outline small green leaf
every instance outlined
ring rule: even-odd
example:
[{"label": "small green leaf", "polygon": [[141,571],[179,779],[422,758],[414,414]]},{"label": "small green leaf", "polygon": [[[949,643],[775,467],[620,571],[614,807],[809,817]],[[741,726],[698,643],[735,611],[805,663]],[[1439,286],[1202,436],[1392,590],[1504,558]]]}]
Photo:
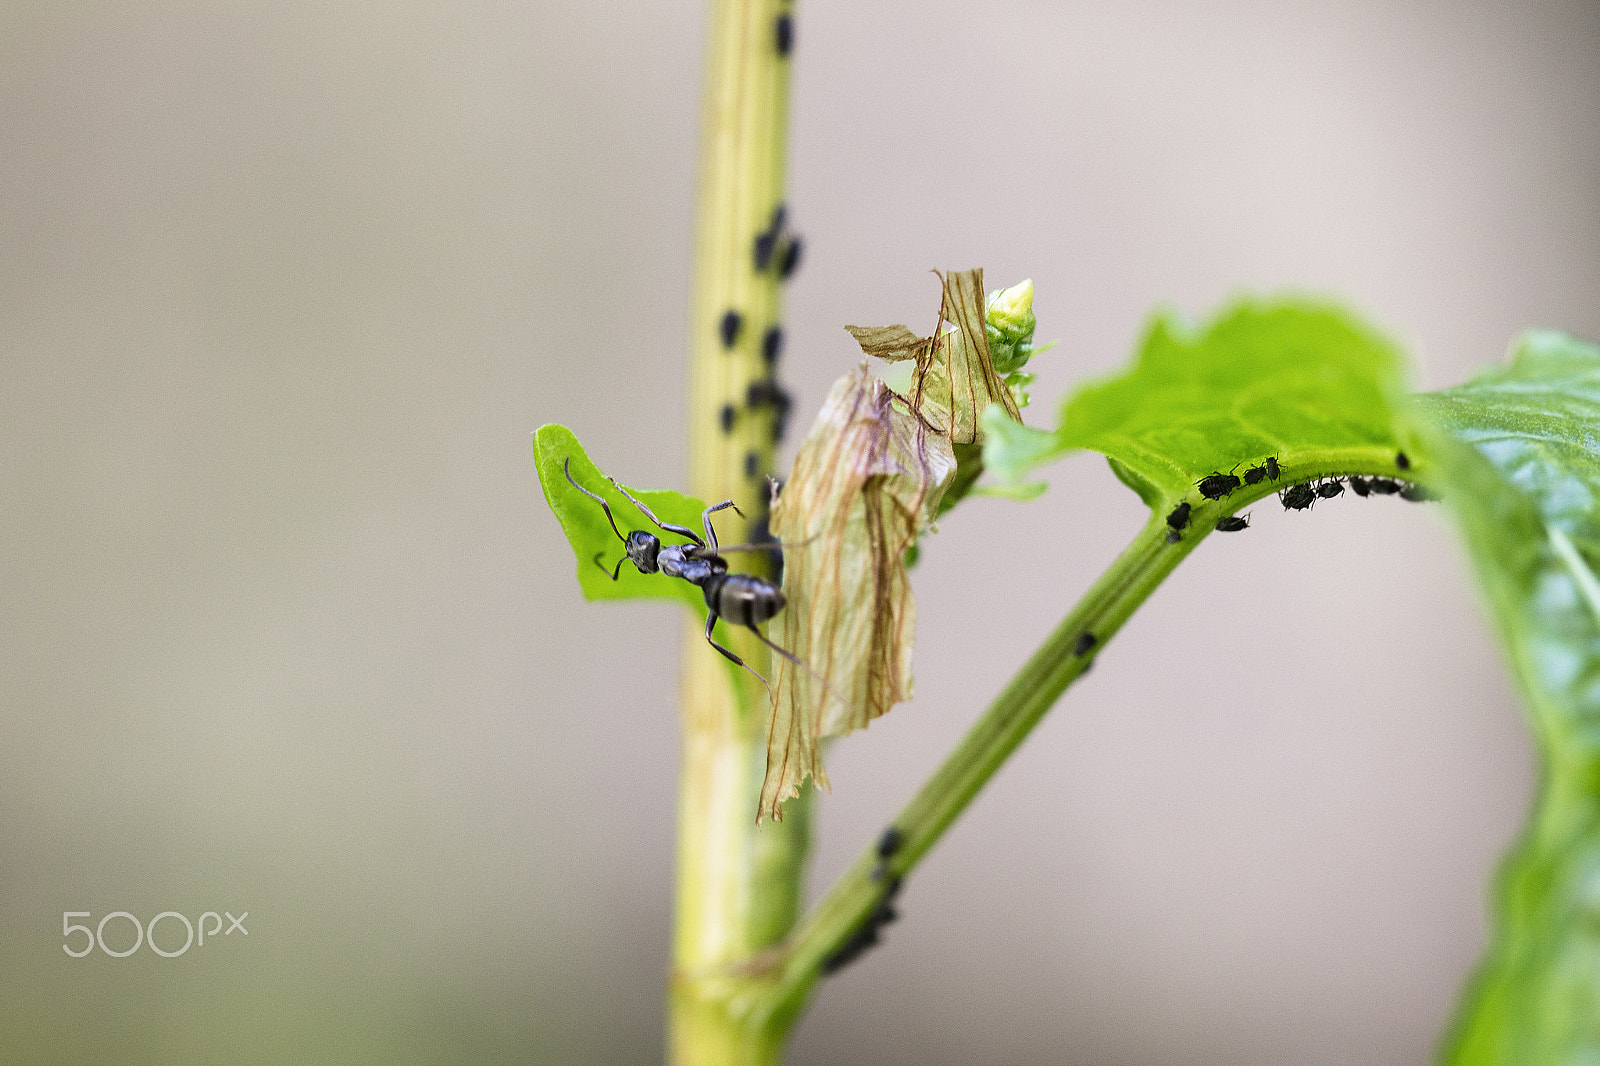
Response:
[{"label": "small green leaf", "polygon": [[[559,520],[574,550],[578,580],[586,598],[592,600],[648,597],[680,600],[703,614],[705,607],[702,591],[686,581],[661,574],[642,574],[629,562],[623,562],[615,582],[610,573],[624,555],[624,546],[599,504],[570,484],[563,467],[570,460],[571,479],[608,501],[619,531],[625,537],[632,529],[646,529],[660,537],[663,544],[685,543],[688,539],[659,529],[622,495],[589,459],[570,430],[559,424],[546,424],[535,433],[533,443],[537,469],[547,502]],[[664,521],[700,531],[703,502],[673,491],[645,491],[628,489]]]},{"label": "small green leaf", "polygon": [[1169,313],[1155,318],[1132,368],[1078,390],[1063,404],[1058,428],[1049,433],[1002,426],[998,417],[986,417],[984,467],[1011,481],[1071,450],[1090,449],[1107,456],[1118,476],[1155,508],[1191,495],[1199,478],[1273,456],[1298,477],[1365,469],[1393,470],[1392,456],[1403,447],[1422,450],[1410,440],[1392,402],[1400,386],[1403,363],[1393,347],[1369,327],[1334,307],[1301,301],[1245,301],[1225,310],[1205,328],[1191,328]]},{"label": "small green leaf", "polygon": [[1594,569],[1600,559],[1600,348],[1544,331],[1522,337],[1509,366],[1491,370],[1467,384],[1417,399],[1421,413],[1473,448],[1435,448],[1436,459],[1525,694],[1543,762],[1543,781],[1531,822],[1500,873],[1495,937],[1462,1007],[1442,1060],[1454,1066],[1575,1065],[1600,1061],[1600,601]]}]

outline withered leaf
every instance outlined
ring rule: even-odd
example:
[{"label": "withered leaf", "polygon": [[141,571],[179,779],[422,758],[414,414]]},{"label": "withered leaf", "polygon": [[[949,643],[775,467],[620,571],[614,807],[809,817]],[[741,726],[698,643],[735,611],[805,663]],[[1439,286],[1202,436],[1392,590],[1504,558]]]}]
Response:
[{"label": "withered leaf", "polygon": [[891,362],[912,359],[917,363],[907,395],[913,407],[929,425],[948,436],[953,444],[974,444],[981,439],[980,413],[991,403],[1000,404],[1014,421],[1022,420],[1015,397],[993,365],[985,327],[985,299],[982,268],[942,274],[943,291],[939,325],[933,338],[919,338],[906,326],[864,327],[845,326],[866,354]]},{"label": "withered leaf", "polygon": [[772,510],[771,529],[785,544],[783,591],[789,605],[777,620],[775,641],[808,664],[802,669],[780,659],[773,688],[766,771],[758,816],[781,817],[781,801],[794,796],[807,776],[822,787],[828,783],[820,758],[820,739],[858,729],[912,695],[911,657],[915,612],[904,555],[924,529],[957,465],[949,440],[918,418],[903,400],[867,371],[866,363],[834,384],[794,463],[792,472]]}]

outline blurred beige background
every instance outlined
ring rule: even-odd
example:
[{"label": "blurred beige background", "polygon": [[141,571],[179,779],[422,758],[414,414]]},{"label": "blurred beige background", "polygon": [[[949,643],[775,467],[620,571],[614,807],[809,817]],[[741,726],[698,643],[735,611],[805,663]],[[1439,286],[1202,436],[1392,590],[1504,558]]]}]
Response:
[{"label": "blurred beige background", "polygon": [[[569,550],[540,497],[528,437],[544,421],[569,423],[602,466],[637,485],[681,485],[687,277],[704,10],[698,2],[12,3],[0,6],[0,662],[0,1061],[23,1063],[650,1063],[661,1057],[674,804],[676,608],[582,602]],[[1402,1064],[1425,1062],[1484,938],[1486,886],[1527,805],[1535,771],[1515,698],[1441,510],[1346,497],[1299,516],[1259,504],[1250,533],[1209,541],[1118,638],[912,879],[886,945],[824,987],[795,1041],[793,1063]],[[1590,2],[853,3],[807,0],[798,13],[790,205],[807,254],[789,298],[787,373],[804,426],[830,381],[856,360],[842,322],[932,324],[936,267],[986,266],[991,286],[1034,277],[1041,336],[1062,341],[1040,364],[1035,421],[1076,378],[1118,365],[1156,303],[1204,314],[1232,292],[1290,287],[1347,298],[1416,353],[1420,386],[1457,382],[1530,324],[1600,335],[1600,9]],[[833,749],[812,880],[819,891],[866,843],[1142,520],[1138,504],[1095,457],[1055,467],[1050,494],[1030,506],[979,500],[948,520],[919,567],[918,700]],[[63,955],[60,912],[248,911],[247,929],[174,959]]]}]

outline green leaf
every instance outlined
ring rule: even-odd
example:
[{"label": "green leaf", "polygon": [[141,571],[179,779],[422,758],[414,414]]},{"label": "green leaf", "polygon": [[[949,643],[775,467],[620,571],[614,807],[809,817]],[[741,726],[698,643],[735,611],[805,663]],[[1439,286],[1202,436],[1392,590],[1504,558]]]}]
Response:
[{"label": "green leaf", "polygon": [[1600,1060],[1600,586],[1593,571],[1600,558],[1600,348],[1545,331],[1522,337],[1509,366],[1489,371],[1468,384],[1417,399],[1420,412],[1472,448],[1435,449],[1444,483],[1456,509],[1528,704],[1543,763],[1542,785],[1530,823],[1499,875],[1495,939],[1468,992],[1442,1059],[1454,1066],[1593,1063]]},{"label": "green leaf", "polygon": [[986,417],[985,467],[1009,481],[1024,477],[1032,469],[1077,448],[1104,453],[1118,476],[1153,507],[1168,506],[1193,493],[1196,482],[1211,472],[1229,472],[1274,455],[1289,481],[1345,472],[1395,472],[1394,455],[1403,448],[1425,458],[1393,401],[1400,388],[1403,364],[1396,350],[1374,330],[1332,306],[1302,301],[1243,301],[1225,310],[1206,327],[1193,328],[1169,313],[1156,317],[1131,369],[1079,389],[1062,406],[1058,428],[1048,432],[1003,426],[997,416]]},{"label": "green leaf", "polygon": [[[703,614],[706,606],[700,589],[686,581],[661,574],[642,574],[629,562],[623,562],[616,581],[611,579],[611,570],[624,555],[624,547],[599,504],[572,486],[563,468],[569,460],[571,479],[607,500],[622,536],[634,529],[647,529],[667,543],[685,543],[686,538],[660,530],[617,490],[589,459],[571,431],[560,424],[545,424],[534,434],[533,445],[537,469],[547,502],[559,520],[575,552],[577,579],[587,600],[649,597],[680,600]],[[664,521],[699,530],[704,503],[674,491],[643,491],[628,487],[631,492]]]}]

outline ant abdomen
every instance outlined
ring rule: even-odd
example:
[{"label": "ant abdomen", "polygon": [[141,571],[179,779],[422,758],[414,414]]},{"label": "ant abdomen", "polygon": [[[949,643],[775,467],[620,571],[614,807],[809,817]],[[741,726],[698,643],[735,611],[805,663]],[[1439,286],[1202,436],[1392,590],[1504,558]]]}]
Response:
[{"label": "ant abdomen", "polygon": [[709,610],[733,624],[752,627],[768,621],[783,609],[786,600],[780,589],[770,581],[754,575],[734,573],[720,573],[709,578],[702,583],[705,601]]}]

